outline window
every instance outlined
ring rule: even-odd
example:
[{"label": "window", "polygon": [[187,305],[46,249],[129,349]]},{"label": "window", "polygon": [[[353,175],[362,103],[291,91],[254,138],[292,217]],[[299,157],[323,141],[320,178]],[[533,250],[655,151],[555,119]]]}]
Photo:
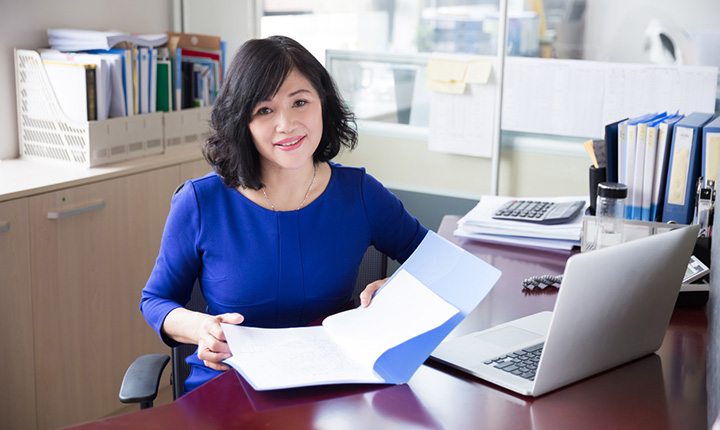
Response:
[{"label": "window", "polygon": [[[350,2],[314,0],[300,2],[289,0],[264,0],[260,25],[261,37],[282,34],[295,38],[325,64],[336,79],[346,100],[362,120],[427,127],[429,94],[423,83],[424,65],[432,52],[496,55],[499,0],[361,0]],[[720,65],[720,25],[716,18],[720,13],[720,2],[705,0],[689,0],[681,5],[671,0],[508,0],[508,40],[506,55],[513,56],[576,59],[622,63]]]}]

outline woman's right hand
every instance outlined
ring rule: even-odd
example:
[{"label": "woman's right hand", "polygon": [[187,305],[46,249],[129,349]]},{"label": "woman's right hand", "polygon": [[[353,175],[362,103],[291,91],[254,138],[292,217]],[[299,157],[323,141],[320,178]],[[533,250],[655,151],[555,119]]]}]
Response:
[{"label": "woman's right hand", "polygon": [[221,362],[232,355],[230,349],[226,341],[225,335],[220,323],[235,324],[240,324],[244,319],[243,315],[236,313],[228,313],[215,316],[208,315],[202,322],[199,329],[197,342],[198,348],[198,358],[202,360],[207,367],[220,371],[228,370],[229,366]]},{"label": "woman's right hand", "polygon": [[244,318],[240,313],[228,313],[215,316],[189,310],[180,306],[172,310],[166,317],[163,323],[162,334],[178,342],[198,345],[198,356],[207,367],[221,371],[229,369],[222,361],[232,356],[220,323],[239,324],[243,322]]}]

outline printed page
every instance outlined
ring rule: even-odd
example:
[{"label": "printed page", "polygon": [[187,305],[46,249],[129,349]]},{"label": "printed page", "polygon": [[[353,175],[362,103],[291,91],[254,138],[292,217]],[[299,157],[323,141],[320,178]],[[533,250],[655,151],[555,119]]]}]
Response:
[{"label": "printed page", "polygon": [[229,345],[234,356],[224,361],[243,374],[255,389],[261,390],[344,382],[385,382],[372,372],[372,367],[363,367],[339,347],[328,335],[322,326],[279,329],[265,329],[222,324]]},{"label": "printed page", "polygon": [[444,301],[405,270],[401,271],[377,293],[369,307],[346,311],[327,318],[321,327],[312,327],[277,329],[264,329],[222,324],[229,346],[234,356],[224,361],[240,372],[258,390],[347,382],[384,382],[373,370],[374,363],[381,354],[389,349],[439,326],[458,313],[458,309]]},{"label": "printed page", "polygon": [[367,308],[358,308],[328,317],[323,323],[329,334],[337,343],[363,366],[372,369],[375,362],[384,352],[402,343],[440,326],[460,311],[445,301],[405,270],[400,270],[375,296]]}]

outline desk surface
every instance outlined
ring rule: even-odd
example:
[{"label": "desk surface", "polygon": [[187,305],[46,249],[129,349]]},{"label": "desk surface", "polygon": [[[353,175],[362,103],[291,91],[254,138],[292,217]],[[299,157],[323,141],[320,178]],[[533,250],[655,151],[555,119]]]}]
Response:
[{"label": "desk surface", "polygon": [[[535,399],[523,397],[431,361],[422,366],[407,384],[393,386],[379,385],[347,385],[312,387],[265,392],[254,391],[235,371],[228,371],[171,404],[91,423],[92,428],[167,428],[175,426],[187,428],[306,428],[321,429],[414,428],[437,429],[488,428],[518,429],[609,428],[647,429],[707,429],[706,362],[707,320],[705,308],[676,308],[663,344],[657,353]],[[457,218],[449,216],[444,218],[438,232],[504,272],[498,283],[482,303],[450,336],[456,336],[543,310],[552,310],[557,292],[553,288],[534,294],[523,292],[520,281],[530,276],[562,273],[569,254],[457,240],[452,234]]]}]

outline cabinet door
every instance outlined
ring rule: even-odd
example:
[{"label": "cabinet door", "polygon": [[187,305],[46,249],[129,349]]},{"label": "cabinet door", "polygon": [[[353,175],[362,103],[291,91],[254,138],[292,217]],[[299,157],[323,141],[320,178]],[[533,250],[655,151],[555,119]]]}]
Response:
[{"label": "cabinet door", "polygon": [[4,350],[0,367],[0,379],[2,386],[0,397],[0,414],[5,428],[32,429],[37,427],[35,415],[35,383],[33,343],[33,332],[30,272],[30,260],[27,199],[20,199],[0,203],[0,288],[2,292],[0,303],[0,328],[2,326]]},{"label": "cabinet door", "polygon": [[156,257],[172,191],[179,181],[179,167],[171,167],[154,171],[77,187],[29,198],[33,314],[35,361],[36,365],[38,422],[40,428],[54,428],[100,418],[121,407],[117,397],[123,375],[129,364],[138,356],[149,353],[165,353],[169,351],[145,322],[139,311],[140,293]]},{"label": "cabinet door", "polygon": [[183,164],[180,167],[180,171],[181,181],[183,182],[190,179],[201,177],[213,170],[211,166],[203,159],[196,161]]}]

